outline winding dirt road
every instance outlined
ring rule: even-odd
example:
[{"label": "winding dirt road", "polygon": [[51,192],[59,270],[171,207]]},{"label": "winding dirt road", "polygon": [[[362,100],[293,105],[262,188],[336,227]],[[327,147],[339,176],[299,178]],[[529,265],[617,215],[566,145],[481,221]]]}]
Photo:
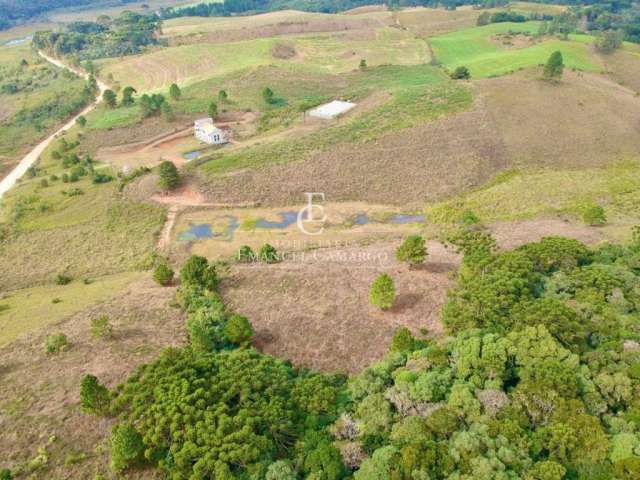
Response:
[{"label": "winding dirt road", "polygon": [[[102,100],[102,95],[109,86],[98,80],[97,81],[99,92],[96,100],[79,113],[72,118],[64,125],[40,143],[24,156],[9,174],[0,181],[0,198],[16,184],[16,183],[38,159],[43,152],[58,135],[74,126],[77,118],[83,115],[90,113]],[[60,68],[66,69],[83,78],[88,79],[89,75],[84,72],[69,66],[56,59],[49,56],[40,51],[39,55],[50,63]]]}]

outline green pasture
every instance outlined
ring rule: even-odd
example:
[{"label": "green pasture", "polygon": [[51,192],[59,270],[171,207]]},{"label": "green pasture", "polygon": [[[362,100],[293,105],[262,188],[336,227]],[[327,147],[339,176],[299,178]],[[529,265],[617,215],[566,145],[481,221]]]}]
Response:
[{"label": "green pasture", "polygon": [[543,64],[554,51],[558,50],[562,52],[565,65],[569,68],[595,72],[602,69],[592,61],[589,51],[589,36],[584,35],[570,36],[569,40],[562,40],[555,38],[546,38],[531,46],[524,48],[506,48],[491,41],[491,37],[498,34],[519,33],[536,35],[541,22],[512,23],[506,22],[465,29],[430,39],[437,61],[450,71],[462,65],[468,67],[473,78],[480,78],[501,75],[521,69]]}]

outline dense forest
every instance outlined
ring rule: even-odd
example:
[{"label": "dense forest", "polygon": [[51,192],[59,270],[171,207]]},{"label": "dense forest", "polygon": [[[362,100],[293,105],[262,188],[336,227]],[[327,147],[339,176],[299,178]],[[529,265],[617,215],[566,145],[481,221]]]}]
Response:
[{"label": "dense forest", "polygon": [[79,60],[83,60],[128,55],[139,53],[146,46],[157,43],[157,32],[159,25],[159,18],[155,15],[141,15],[127,10],[116,18],[98,22],[79,21],[68,24],[65,32],[39,31],[34,36],[32,42],[36,49],[48,51],[58,56],[73,56]]},{"label": "dense forest", "polygon": [[465,254],[456,285],[442,313],[448,336],[438,340],[415,338],[406,328],[397,331],[387,356],[352,378],[314,373],[261,353],[251,347],[252,327],[247,319],[228,311],[216,292],[219,282],[216,266],[201,257],[191,257],[181,270],[180,302],[187,313],[186,328],[192,343],[184,348],[167,350],[158,360],[144,366],[118,388],[110,392],[91,374],[81,384],[81,402],[85,412],[118,418],[111,436],[112,467],[116,472],[151,464],[173,479],[360,480],[485,480],[640,479],[640,228],[636,228],[633,242],[626,246],[607,244],[592,250],[575,240],[553,237],[506,252],[497,252],[492,236],[473,225],[450,234],[449,242]]}]

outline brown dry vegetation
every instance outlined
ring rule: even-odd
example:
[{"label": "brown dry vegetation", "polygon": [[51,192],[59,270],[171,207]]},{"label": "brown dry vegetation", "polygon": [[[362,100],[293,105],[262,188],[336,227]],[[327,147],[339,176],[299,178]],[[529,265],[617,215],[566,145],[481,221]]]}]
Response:
[{"label": "brown dry vegetation", "polygon": [[539,73],[528,71],[505,77],[479,81],[478,85],[489,115],[492,119],[512,162],[517,165],[560,167],[564,168],[602,166],[613,162],[634,158],[640,150],[640,99],[629,90],[616,84],[602,75],[566,72],[561,82],[556,84],[542,81],[538,78]]},{"label": "brown dry vegetation", "polygon": [[[159,287],[147,278],[133,284],[124,292],[111,299],[72,316],[56,325],[50,325],[38,333],[18,340],[0,350],[0,381],[2,388],[0,399],[0,467],[11,467],[28,462],[36,457],[38,448],[45,446],[48,459],[46,472],[33,478],[94,478],[97,472],[108,475],[108,446],[105,442],[109,435],[112,421],[81,413],[79,403],[79,385],[82,377],[89,372],[96,375],[112,389],[140,365],[156,357],[165,347],[183,345],[185,338],[183,319],[179,309],[169,306],[176,289]],[[90,333],[90,321],[103,315],[107,315],[114,329],[114,338],[110,340],[94,339]],[[70,343],[68,351],[53,355],[46,355],[44,345],[46,335],[58,332],[66,333]],[[133,471],[127,478],[142,478],[146,473]]]},{"label": "brown dry vegetation", "polygon": [[611,77],[620,84],[627,87],[632,90],[640,93],[640,49],[637,51],[616,51],[611,54],[605,55],[601,55],[602,60]]},{"label": "brown dry vegetation", "polygon": [[427,8],[408,8],[394,14],[399,25],[417,35],[423,37],[428,37],[442,34],[469,27],[475,26],[480,12],[469,8],[458,8],[454,10]]},{"label": "brown dry vegetation", "polygon": [[175,46],[199,43],[218,43],[233,42],[263,38],[314,33],[322,33],[364,30],[371,30],[391,24],[391,15],[382,16],[378,15],[374,17],[307,14],[300,12],[276,12],[253,17],[251,21],[239,20],[221,24],[217,21],[186,26],[169,27],[165,32],[170,46]]},{"label": "brown dry vegetation", "polygon": [[[451,275],[458,263],[458,256],[437,243],[429,244],[429,258],[426,266],[412,270],[396,262],[394,253],[397,242],[363,247],[356,246],[308,252],[303,260],[297,257],[276,265],[261,266],[234,267],[232,277],[223,283],[223,296],[232,309],[250,318],[256,332],[255,342],[258,348],[268,353],[291,360],[296,364],[327,371],[356,372],[385,354],[396,328],[406,326],[418,335],[423,328],[431,334],[440,334],[439,314],[447,290],[452,283]],[[369,305],[368,295],[371,282],[382,272],[388,272],[396,282],[397,298],[396,305],[391,311],[383,312]],[[364,257],[349,261],[351,255]],[[309,257],[316,254],[316,259]]]}]

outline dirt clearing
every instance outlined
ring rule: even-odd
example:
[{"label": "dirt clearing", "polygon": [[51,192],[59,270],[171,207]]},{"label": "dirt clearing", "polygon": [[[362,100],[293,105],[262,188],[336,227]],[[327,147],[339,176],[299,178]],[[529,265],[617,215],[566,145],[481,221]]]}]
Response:
[{"label": "dirt clearing", "polygon": [[[290,359],[295,364],[327,371],[356,372],[386,354],[395,329],[405,325],[418,335],[423,330],[431,335],[438,335],[441,331],[439,316],[448,289],[452,284],[451,276],[459,262],[458,256],[438,243],[429,243],[429,258],[426,267],[413,270],[396,262],[394,254],[397,242],[363,247],[357,246],[308,252],[304,258],[295,257],[273,266],[233,267],[231,279],[223,283],[222,293],[231,308],[250,319],[256,331],[255,344],[261,350],[279,357]],[[368,299],[370,283],[382,272],[388,272],[396,282],[397,298],[396,305],[391,311],[383,312],[371,306]]]}]

